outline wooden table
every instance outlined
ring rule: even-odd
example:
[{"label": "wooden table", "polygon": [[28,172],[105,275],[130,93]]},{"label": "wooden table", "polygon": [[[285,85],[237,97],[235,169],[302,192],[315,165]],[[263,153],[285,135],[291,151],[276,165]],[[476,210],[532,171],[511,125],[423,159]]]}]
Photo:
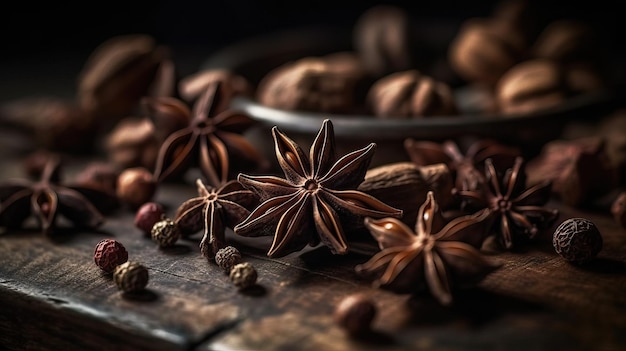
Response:
[{"label": "wooden table", "polygon": [[[237,290],[224,272],[201,256],[197,237],[181,241],[172,249],[161,249],[132,225],[133,212],[123,209],[109,216],[100,231],[57,235],[47,238],[35,230],[0,234],[0,344],[10,348],[33,350],[436,350],[615,350],[626,348],[626,233],[607,214],[583,212],[557,204],[562,213],[559,221],[576,216],[586,217],[595,222],[603,234],[604,246],[597,260],[585,268],[569,264],[555,253],[548,233],[525,252],[497,254],[506,264],[490,275],[477,288],[457,292],[453,306],[444,309],[428,296],[411,297],[373,288],[353,272],[354,265],[369,258],[359,253],[333,257],[323,248],[314,248],[280,259],[269,259],[265,255],[269,238],[242,240],[229,231],[227,239],[244,253],[244,260],[253,264],[259,272],[258,287],[244,293]],[[124,244],[131,260],[139,261],[149,269],[150,281],[146,292],[132,298],[119,292],[111,278],[100,271],[93,261],[93,248],[102,238],[114,238]],[[350,338],[332,322],[332,312],[342,297],[360,291],[374,298],[379,311],[374,323],[374,333],[363,339]],[[185,184],[167,184],[160,187],[155,199],[167,206],[170,216],[181,202],[195,195],[195,187]],[[1,179],[19,174],[18,163],[4,158],[0,169]]]}]

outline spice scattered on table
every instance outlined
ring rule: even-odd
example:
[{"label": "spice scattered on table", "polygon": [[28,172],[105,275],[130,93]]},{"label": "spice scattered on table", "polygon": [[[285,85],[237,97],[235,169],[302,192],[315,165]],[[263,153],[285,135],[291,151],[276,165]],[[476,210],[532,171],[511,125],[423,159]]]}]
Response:
[{"label": "spice scattered on table", "polygon": [[147,268],[138,262],[129,261],[116,267],[113,273],[114,280],[117,287],[124,292],[129,293],[135,293],[144,290],[148,283],[149,279],[149,274]]},{"label": "spice scattered on table", "polygon": [[553,237],[553,245],[556,252],[562,257],[568,261],[579,264],[584,264],[594,259],[602,249],[603,243],[602,235],[595,224],[590,220],[583,218],[569,218],[561,223],[554,232]]},{"label": "spice scattered on table", "polygon": [[100,269],[106,273],[112,273],[117,266],[128,261],[128,253],[123,244],[116,240],[112,239],[104,239],[97,243],[94,252],[94,262]]}]

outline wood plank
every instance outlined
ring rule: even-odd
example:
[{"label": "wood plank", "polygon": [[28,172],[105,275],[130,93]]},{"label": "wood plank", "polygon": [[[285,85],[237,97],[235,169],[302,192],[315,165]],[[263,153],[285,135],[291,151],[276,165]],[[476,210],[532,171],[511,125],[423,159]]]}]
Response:
[{"label": "wood plank", "polygon": [[[122,210],[110,216],[101,230],[95,233],[64,233],[52,239],[35,232],[6,233],[0,236],[0,344],[13,348],[57,350],[83,349],[160,350],[381,350],[529,349],[542,350],[567,348],[571,350],[622,348],[626,343],[626,299],[623,293],[626,283],[626,233],[606,214],[584,212],[563,207],[562,219],[575,216],[586,216],[597,224],[604,236],[604,248],[595,264],[583,269],[567,263],[555,254],[547,235],[526,252],[499,254],[505,265],[486,279],[479,287],[457,293],[453,307],[443,308],[427,295],[412,298],[373,288],[354,273],[353,267],[368,257],[354,252],[345,256],[332,256],[323,248],[313,248],[279,259],[268,259],[265,254],[270,238],[237,238],[229,231],[228,238],[259,271],[259,287],[248,292],[238,292],[223,272],[200,255],[197,238],[181,241],[174,249],[162,250],[132,226],[132,212]],[[126,246],[131,260],[142,262],[149,269],[150,279],[147,293],[131,298],[120,293],[109,278],[93,264],[92,252],[97,242],[106,237],[116,238]],[[373,296],[379,309],[372,335],[362,340],[349,339],[332,321],[332,311],[342,297],[357,291]],[[196,194],[193,185],[171,185],[160,187],[157,200],[164,203],[172,215],[178,204]]]}]

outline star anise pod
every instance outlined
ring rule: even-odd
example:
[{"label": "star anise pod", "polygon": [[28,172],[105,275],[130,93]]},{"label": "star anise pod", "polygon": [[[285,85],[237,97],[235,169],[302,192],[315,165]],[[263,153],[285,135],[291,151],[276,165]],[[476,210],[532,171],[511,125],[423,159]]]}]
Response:
[{"label": "star anise pod", "polygon": [[229,162],[235,159],[245,160],[257,166],[262,158],[255,147],[241,134],[254,124],[254,120],[244,114],[231,110],[227,110],[215,113],[215,108],[219,105],[220,89],[221,84],[218,83],[209,86],[193,105],[193,110],[189,111],[184,103],[178,105],[183,107],[183,113],[190,114],[190,121],[188,126],[169,135],[160,148],[154,173],[155,177],[159,182],[167,179],[176,174],[178,175],[186,171],[189,167],[197,164],[203,174],[211,185],[217,185],[221,184],[229,179]]},{"label": "star anise pod", "polygon": [[505,145],[491,139],[480,139],[475,141],[470,144],[465,153],[461,151],[458,144],[451,140],[447,140],[442,143],[438,143],[429,141],[418,141],[408,137],[404,142],[404,147],[411,161],[416,164],[422,166],[437,163],[445,163],[454,172],[455,180],[455,186],[457,189],[476,190],[484,179],[483,173],[480,169],[483,165],[485,160],[489,158],[498,165],[511,165],[516,156],[520,156],[520,151],[515,148]]},{"label": "star anise pod", "polygon": [[542,230],[550,226],[558,217],[559,213],[558,209],[550,209],[543,206],[550,200],[552,182],[547,180],[526,188],[526,178],[523,166],[524,161],[522,157],[517,157],[512,168],[508,168],[501,178],[490,159],[485,160],[485,178],[479,190],[458,190],[457,194],[471,206],[477,206],[482,209],[487,209],[490,213],[491,222],[490,231],[495,230],[496,235],[502,245],[507,249],[513,248],[516,237],[532,239]]},{"label": "star anise pod", "polygon": [[58,159],[53,158],[46,164],[39,181],[33,181],[21,179],[8,180],[0,184],[0,226],[9,229],[21,228],[26,220],[32,215],[37,219],[44,234],[50,234],[56,223],[59,213],[78,227],[92,229],[99,227],[104,221],[104,217],[87,196],[92,195],[98,195],[96,190],[64,185],[59,184],[55,179],[60,163]]},{"label": "star anise pod", "polygon": [[286,177],[238,175],[238,180],[246,188],[258,194],[263,202],[243,221],[234,228],[236,234],[248,236],[275,235],[268,253],[269,257],[279,257],[303,249],[307,244],[314,246],[321,242],[335,254],[345,254],[349,250],[345,227],[352,225],[362,225],[363,217],[402,217],[402,211],[394,208],[367,194],[356,189],[363,180],[374,153],[376,144],[372,143],[361,149],[351,152],[337,160],[335,152],[335,143],[333,126],[330,120],[326,119],[313,142],[308,157],[299,145],[285,135],[275,126],[272,130],[278,162]]},{"label": "star anise pod", "polygon": [[226,246],[225,233],[226,228],[232,228],[250,214],[249,208],[253,207],[258,203],[258,199],[252,191],[244,189],[236,180],[229,181],[216,188],[205,184],[201,179],[196,179],[198,196],[183,202],[177,209],[174,219],[183,235],[190,235],[204,229],[204,233],[200,245],[201,253],[208,259],[213,259],[217,251]]},{"label": "star anise pod", "polygon": [[379,244],[380,251],[366,262],[355,267],[356,273],[378,275],[373,285],[398,293],[417,293],[427,289],[442,305],[449,305],[453,302],[452,289],[467,287],[478,283],[486,276],[500,267],[500,263],[490,261],[476,248],[480,243],[485,220],[490,216],[488,210],[455,218],[446,224],[432,192],[428,192],[425,203],[420,207],[414,231],[401,221],[394,218],[373,219],[365,218],[365,225]]}]

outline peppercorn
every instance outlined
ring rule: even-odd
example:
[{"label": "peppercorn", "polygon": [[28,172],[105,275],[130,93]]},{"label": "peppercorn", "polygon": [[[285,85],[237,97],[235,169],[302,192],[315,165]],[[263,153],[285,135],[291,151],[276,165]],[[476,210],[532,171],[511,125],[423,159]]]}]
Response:
[{"label": "peppercorn", "polygon": [[376,307],[372,301],[369,298],[362,294],[353,294],[344,298],[337,306],[333,315],[335,323],[347,331],[352,336],[360,336],[370,331],[372,322],[377,313]]},{"label": "peppercorn", "polygon": [[256,270],[253,265],[247,262],[243,262],[235,265],[231,268],[229,277],[232,282],[236,286],[240,289],[244,289],[249,288],[255,285],[258,275]]},{"label": "peppercorn", "polygon": [[165,213],[163,206],[161,204],[154,202],[147,202],[140,207],[137,211],[134,220],[134,226],[143,231],[146,235],[150,235],[154,224],[162,219]]},{"label": "peppercorn", "polygon": [[155,223],[151,230],[151,234],[152,240],[156,242],[160,247],[170,247],[174,245],[180,237],[181,233],[177,225],[172,219],[168,218],[163,218]]},{"label": "peppercorn", "polygon": [[138,292],[143,290],[147,285],[149,278],[149,274],[147,268],[139,263],[131,261],[129,261],[116,267],[114,271],[114,280],[118,289],[128,293]]},{"label": "peppercorn", "polygon": [[585,263],[595,258],[600,251],[603,245],[602,237],[598,229],[594,223],[587,219],[583,218],[571,218],[562,222],[555,231],[553,237],[553,245],[557,253],[566,260],[571,262],[580,264]]},{"label": "peppercorn", "polygon": [[238,249],[232,246],[227,246],[218,250],[215,255],[215,261],[219,267],[223,269],[227,274],[231,270],[233,266],[241,262],[242,257]]},{"label": "peppercorn", "polygon": [[146,202],[150,201],[156,192],[157,184],[152,174],[148,169],[141,167],[135,167],[123,170],[117,180],[116,194],[121,201],[134,209],[136,209]]},{"label": "peppercorn", "polygon": [[111,239],[102,239],[96,246],[94,252],[94,262],[100,269],[107,273],[112,273],[117,266],[128,261],[128,253],[125,247],[118,241]]}]

